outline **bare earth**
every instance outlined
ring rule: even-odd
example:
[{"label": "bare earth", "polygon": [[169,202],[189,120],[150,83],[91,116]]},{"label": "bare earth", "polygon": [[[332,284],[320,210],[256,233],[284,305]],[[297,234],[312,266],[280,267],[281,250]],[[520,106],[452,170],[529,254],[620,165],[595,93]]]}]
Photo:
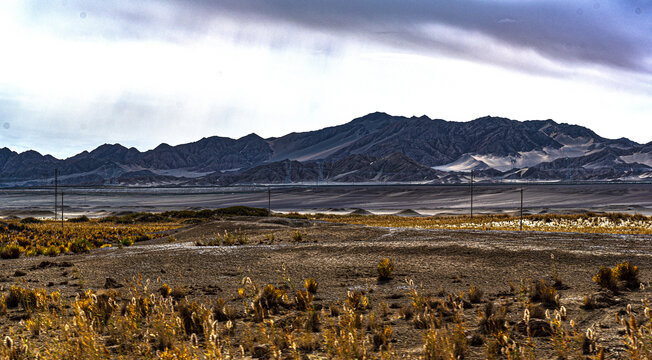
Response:
[{"label": "bare earth", "polygon": [[[167,238],[138,243],[131,247],[96,249],[87,254],[61,256],[53,259],[41,256],[0,261],[0,273],[5,288],[19,279],[15,274],[18,269],[27,272],[24,278],[30,287],[46,287],[50,291],[60,289],[65,297],[74,297],[80,287],[103,289],[107,278],[112,278],[123,284],[134,276],[188,287],[190,297],[209,301],[221,297],[240,310],[243,304],[237,297],[237,289],[245,275],[260,284],[281,282],[285,266],[287,274],[300,289],[304,278],[314,277],[320,286],[314,304],[324,308],[344,299],[348,290],[366,291],[374,312],[386,303],[390,313],[381,320],[394,328],[394,348],[401,354],[419,355],[423,345],[423,332],[399,316],[399,307],[409,305],[405,278],[413,279],[422,293],[436,296],[443,290],[448,293],[467,292],[471,284],[485,290],[484,299],[509,308],[508,319],[513,325],[521,319],[524,309],[510,289],[510,282],[517,288],[523,279],[551,279],[553,253],[557,268],[567,289],[561,291],[561,302],[582,330],[599,322],[598,333],[611,357],[620,357],[625,346],[616,334],[622,327],[616,323],[615,314],[631,302],[634,312],[642,313],[640,299],[649,295],[648,289],[622,293],[616,296],[617,303],[609,308],[588,311],[580,308],[583,296],[599,291],[590,278],[601,265],[612,266],[627,259],[640,267],[640,280],[647,284],[652,280],[652,236],[522,232],[425,230],[377,228],[276,218],[240,218],[230,220],[216,221],[182,229]],[[229,247],[199,247],[193,243],[201,238],[225,231],[240,229],[249,235],[249,244]],[[390,282],[377,282],[376,264],[384,257],[390,257],[397,268]],[[477,304],[465,311],[469,331],[473,332],[477,325],[477,311],[486,304]],[[537,351],[548,357],[552,345],[549,340],[537,340]],[[70,262],[73,267],[37,267],[46,259],[55,263]],[[471,347],[471,358],[485,358],[484,347]],[[270,232],[275,233],[276,243],[259,245]],[[299,244],[290,238],[297,229],[305,235]],[[74,280],[73,266],[80,277]]]}]

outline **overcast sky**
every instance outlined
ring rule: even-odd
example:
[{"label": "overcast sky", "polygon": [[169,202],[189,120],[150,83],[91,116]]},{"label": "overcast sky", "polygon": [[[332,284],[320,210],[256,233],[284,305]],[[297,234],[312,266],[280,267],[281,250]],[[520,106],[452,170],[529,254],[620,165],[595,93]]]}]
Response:
[{"label": "overcast sky", "polygon": [[197,0],[87,1],[65,0],[2,0],[0,7],[0,144],[16,151],[32,149],[61,158],[111,142],[146,150],[163,142],[174,145],[214,135],[238,138],[253,132],[266,137],[342,124],[370,112],[381,111],[404,116],[424,116],[464,122],[487,114],[520,120],[547,119],[586,126],[607,138],[627,137],[642,144],[652,141],[652,0],[599,1],[513,0],[436,1],[432,0]]}]

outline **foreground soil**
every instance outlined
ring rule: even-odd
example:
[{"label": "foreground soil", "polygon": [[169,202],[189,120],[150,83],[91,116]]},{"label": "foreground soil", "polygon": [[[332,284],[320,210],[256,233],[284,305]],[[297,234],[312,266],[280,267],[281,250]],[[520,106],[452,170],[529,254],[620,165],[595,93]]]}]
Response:
[{"label": "foreground soil", "polygon": [[[287,293],[302,289],[304,279],[311,277],[317,281],[318,289],[313,302],[322,315],[322,328],[338,317],[330,309],[344,302],[348,292],[362,291],[369,300],[370,308],[362,311],[367,323],[372,312],[378,323],[391,326],[390,357],[418,357],[422,355],[426,330],[417,328],[413,319],[406,319],[405,309],[411,305],[409,279],[421,296],[445,300],[468,292],[472,285],[485,291],[479,303],[466,302],[462,314],[469,343],[467,358],[486,358],[490,335],[484,334],[479,325],[479,315],[490,303],[506,309],[506,320],[510,328],[516,328],[523,317],[527,294],[525,290],[529,281],[544,279],[551,285],[555,276],[561,281],[557,291],[566,313],[564,322],[572,319],[580,334],[591,326],[607,358],[626,358],[628,349],[623,340],[625,327],[617,322],[616,313],[626,317],[627,305],[631,304],[630,312],[644,321],[642,300],[649,296],[649,286],[612,294],[602,292],[606,302],[601,309],[583,310],[584,297],[600,291],[591,278],[601,266],[613,266],[626,260],[639,266],[639,279],[647,285],[652,278],[652,235],[635,235],[414,229],[373,227],[283,218],[243,218],[209,222],[180,229],[165,238],[137,243],[130,247],[97,249],[85,254],[65,255],[54,258],[40,256],[0,261],[0,275],[5,289],[18,281],[24,286],[45,288],[49,291],[60,290],[64,299],[73,299],[81,290],[90,288],[100,292],[112,287],[119,292],[136,276],[185,289],[188,299],[211,303],[220,298],[241,313],[244,303],[237,293],[245,276],[262,286],[267,284],[295,286]],[[247,244],[230,246],[197,246],[195,242],[216,237],[225,231],[244,233],[247,237]],[[533,339],[537,358],[554,358],[555,345],[549,335]],[[3,335],[20,328],[20,310],[15,309],[1,319]],[[387,256],[395,266],[391,281],[378,281],[377,264]],[[264,349],[256,352],[244,348],[244,356],[271,356]],[[326,350],[318,345],[309,354],[327,358]],[[252,321],[240,315],[236,321],[236,329],[244,329],[242,323]],[[244,343],[237,330],[233,338],[233,344]],[[380,354],[369,339],[369,354]],[[270,316],[278,320],[293,309]],[[526,335],[514,330],[515,336],[525,342]],[[552,306],[548,311],[553,312],[559,306]]]}]

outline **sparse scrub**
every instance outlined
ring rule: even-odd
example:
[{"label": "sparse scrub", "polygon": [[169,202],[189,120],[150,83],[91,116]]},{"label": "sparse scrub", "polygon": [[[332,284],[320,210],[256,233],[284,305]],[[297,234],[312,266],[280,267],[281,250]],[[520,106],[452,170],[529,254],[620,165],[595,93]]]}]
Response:
[{"label": "sparse scrub", "polygon": [[89,222],[90,220],[86,215],[82,215],[78,217],[74,217],[67,220],[70,223],[78,223]]},{"label": "sparse scrub", "polygon": [[597,273],[593,277],[593,281],[603,288],[609,289],[615,291],[617,290],[617,282],[615,277],[614,277],[612,269],[604,266],[601,266]]},{"label": "sparse scrub", "polygon": [[468,345],[466,336],[463,325],[459,324],[450,329],[445,328],[437,329],[430,329],[426,334],[423,354],[423,358],[427,360],[441,360],[464,359],[468,352]]},{"label": "sparse scrub", "polygon": [[5,259],[12,259],[19,258],[21,253],[21,248],[19,245],[15,244],[8,244],[10,245],[3,246],[0,250],[0,258]]},{"label": "sparse scrub", "polygon": [[617,265],[612,269],[613,275],[617,280],[625,282],[625,285],[629,288],[635,288],[639,286],[640,282],[638,278],[638,267],[635,265],[633,265],[626,261]]},{"label": "sparse scrub", "polygon": [[304,282],[304,288],[310,293],[314,295],[315,294],[316,294],[318,288],[318,284],[316,280],[313,278],[306,278]]},{"label": "sparse scrub", "polygon": [[[479,215],[472,218],[465,216],[408,217],[393,215],[329,215],[320,214],[310,217],[318,220],[387,227],[415,227],[429,229],[471,229],[494,230],[519,230],[519,218],[503,214],[495,215]],[[524,217],[524,229],[539,231],[602,233],[652,234],[652,217],[647,217],[640,215],[616,214],[592,214],[564,215],[560,214],[528,215]]]},{"label": "sparse scrub", "polygon": [[378,275],[378,279],[382,281],[386,281],[392,278],[392,273],[394,270],[394,265],[392,261],[388,258],[383,258],[379,263],[377,266]]},{"label": "sparse scrub", "polygon": [[539,302],[548,307],[555,307],[559,306],[559,295],[557,291],[554,286],[548,285],[543,279],[538,281],[531,281],[528,288],[528,296],[530,301],[535,302]]},{"label": "sparse scrub", "polygon": [[292,234],[292,240],[296,242],[302,242],[304,239],[304,234],[303,234],[298,230]]},{"label": "sparse scrub", "polygon": [[469,301],[472,303],[478,303],[482,302],[482,299],[484,294],[483,290],[479,288],[474,285],[471,285],[468,292]]},{"label": "sparse scrub", "polygon": [[12,258],[19,257],[21,253],[31,257],[36,255],[57,256],[62,253],[72,252],[77,253],[83,253],[96,248],[111,246],[111,244],[120,244],[121,240],[126,238],[139,239],[159,237],[166,235],[161,231],[176,227],[177,225],[168,224],[158,225],[119,225],[109,222],[98,222],[93,220],[78,222],[69,222],[62,233],[61,223],[45,220],[39,220],[38,222],[28,221],[24,224],[14,221],[8,222],[6,227],[0,226],[0,258]]}]

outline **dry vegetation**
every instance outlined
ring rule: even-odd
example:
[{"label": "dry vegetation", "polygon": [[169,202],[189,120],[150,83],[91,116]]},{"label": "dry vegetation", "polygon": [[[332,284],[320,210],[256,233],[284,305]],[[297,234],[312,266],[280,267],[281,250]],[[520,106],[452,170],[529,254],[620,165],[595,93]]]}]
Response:
[{"label": "dry vegetation", "polygon": [[[0,348],[0,355],[10,359],[99,359],[110,358],[220,359],[248,357],[282,359],[303,359],[307,355],[341,359],[382,359],[399,358],[458,359],[483,357],[490,359],[534,359],[552,355],[560,359],[603,359],[607,355],[600,336],[601,327],[593,325],[582,329],[578,324],[591,308],[570,314],[560,302],[560,293],[542,280],[523,281],[520,288],[493,300],[485,300],[479,287],[471,286],[467,301],[464,295],[441,292],[436,296],[423,295],[424,289],[410,280],[404,280],[406,304],[392,308],[385,303],[372,303],[367,295],[374,290],[350,291],[337,302],[326,304],[316,302],[317,284],[314,279],[304,279],[300,288],[294,287],[294,280],[284,275],[277,284],[260,284],[248,277],[244,277],[232,301],[190,298],[186,293],[160,282],[134,277],[122,290],[79,290],[75,297],[64,299],[59,291],[50,292],[18,283],[4,291],[0,300],[0,313],[9,325]],[[624,348],[617,358],[648,359],[652,354],[652,315],[648,298],[643,298],[641,304],[628,304],[614,310],[614,316],[622,327],[620,334]],[[615,282],[612,292],[636,291],[639,285],[636,266],[624,262],[613,269]],[[418,350],[395,349],[394,326],[407,326],[421,333],[422,345]]]},{"label": "dry vegetation", "polygon": [[169,223],[145,224],[119,224],[114,222],[100,221],[68,222],[62,227],[61,222],[49,221],[35,221],[21,222],[14,220],[0,223],[0,257],[4,259],[11,258],[18,258],[23,254],[27,256],[35,256],[39,255],[56,256],[70,252],[75,253],[83,253],[95,248],[118,246],[130,246],[135,242],[148,240],[168,235],[166,231],[179,227],[179,224]]},{"label": "dry vegetation", "polygon": [[[510,290],[497,292],[472,283],[459,292],[427,288],[409,279],[415,274],[401,273],[404,263],[393,258],[379,256],[370,264],[351,264],[353,268],[367,266],[373,268],[372,282],[361,280],[351,273],[347,291],[324,294],[326,290],[312,277],[291,278],[284,263],[278,265],[283,270],[278,279],[261,282],[252,276],[240,275],[235,291],[214,296],[199,296],[193,289],[193,279],[180,279],[174,283],[135,276],[122,286],[105,285],[105,289],[89,288],[74,267],[74,278],[78,281],[72,293],[34,286],[24,278],[1,288],[0,301],[1,357],[11,359],[94,359],[117,358],[202,359],[258,358],[281,359],[331,358],[340,359],[392,359],[397,358],[456,359],[480,358],[495,359],[594,359],[613,358],[652,359],[652,316],[649,293],[640,280],[639,267],[628,261],[592,269],[594,276],[580,280],[595,289],[576,299],[564,300],[563,264],[553,258],[547,278],[524,278],[518,283],[508,283]],[[29,255],[47,254],[49,248],[57,248],[59,254],[78,252],[75,244],[83,243],[81,254],[103,246],[125,244],[125,239],[149,239],[164,236],[166,231],[190,223],[207,221],[222,215],[189,212],[181,214],[139,214],[103,220],[68,222],[62,234],[59,223],[36,221],[9,221],[0,225],[3,251]],[[319,235],[309,228],[283,230],[282,239],[266,227],[252,234],[234,224],[232,228],[208,235],[199,235],[189,245],[205,251],[210,246],[264,245],[301,246],[307,248]],[[374,225],[427,227],[429,220],[433,228],[471,223],[469,218],[411,218],[367,216],[331,217],[320,216],[321,220],[364,223]],[[584,225],[618,220],[632,224],[628,232],[638,233],[650,228],[650,218],[596,216],[587,218],[567,216],[550,217],[551,222],[565,220]],[[608,326],[595,318],[600,310],[617,321],[617,337],[605,336]],[[43,261],[34,268],[74,266],[65,262]],[[394,289],[390,295],[377,296],[382,287]],[[490,217],[495,221],[511,221],[503,217]],[[401,337],[413,337],[411,342],[402,341]],[[215,279],[214,287],[225,286]]]},{"label": "dry vegetation", "polygon": [[[520,229],[520,218],[507,215],[479,215],[472,218],[468,216],[411,217],[392,215],[328,215],[319,214],[307,216],[312,219],[353,224],[359,224],[371,226],[418,228],[427,229],[460,229],[483,230],[508,230],[512,231]],[[641,234],[652,234],[652,217],[641,215],[631,215],[620,213],[614,213],[598,214],[589,212],[584,214],[568,215],[558,215],[554,214],[540,215],[528,215],[523,218],[523,230],[536,231],[599,233]]]}]

